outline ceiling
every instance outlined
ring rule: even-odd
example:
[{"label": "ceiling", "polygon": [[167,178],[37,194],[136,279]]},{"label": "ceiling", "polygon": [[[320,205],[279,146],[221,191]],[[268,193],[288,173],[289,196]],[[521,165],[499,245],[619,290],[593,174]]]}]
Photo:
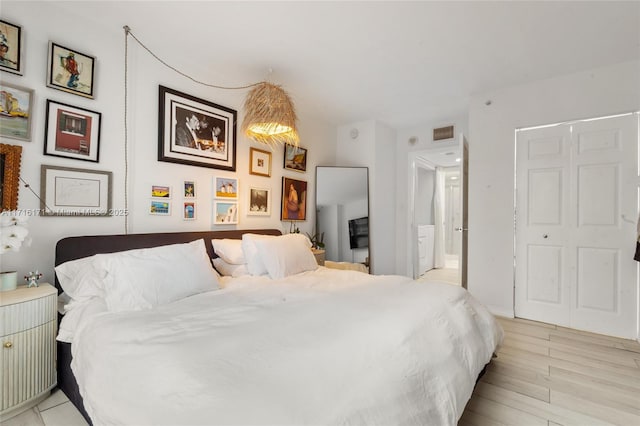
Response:
[{"label": "ceiling", "polygon": [[195,78],[222,85],[240,85],[265,79],[283,85],[293,98],[301,115],[315,117],[336,126],[361,120],[376,119],[395,128],[403,128],[464,115],[471,95],[513,85],[640,58],[640,2],[582,2],[576,1],[514,2],[400,1],[298,2],[134,1],[57,2],[72,14],[80,14],[87,19],[97,19],[95,24],[121,38],[123,25],[129,25],[133,33],[163,59]]}]

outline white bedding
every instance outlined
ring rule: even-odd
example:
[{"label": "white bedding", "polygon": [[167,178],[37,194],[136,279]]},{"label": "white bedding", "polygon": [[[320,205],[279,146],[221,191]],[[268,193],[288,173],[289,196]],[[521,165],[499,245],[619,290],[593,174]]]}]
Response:
[{"label": "white bedding", "polygon": [[149,310],[129,312],[104,312],[85,319],[74,335],[72,366],[86,409],[95,424],[161,425],[221,424],[226,425],[357,425],[455,425],[472,393],[476,378],[502,339],[502,330],[489,312],[461,288],[443,283],[415,282],[399,276],[373,276],[355,272],[321,268],[276,281],[263,277],[231,278],[221,290],[202,293]]}]

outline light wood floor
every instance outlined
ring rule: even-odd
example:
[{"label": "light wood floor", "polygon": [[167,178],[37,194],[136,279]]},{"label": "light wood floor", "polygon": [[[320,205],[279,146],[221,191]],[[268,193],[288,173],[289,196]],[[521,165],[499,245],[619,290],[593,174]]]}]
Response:
[{"label": "light wood floor", "polygon": [[529,425],[553,426],[562,425],[611,425],[640,426],[640,344],[635,341],[593,334],[526,320],[498,318],[505,331],[504,343],[476,388],[458,426]]}]

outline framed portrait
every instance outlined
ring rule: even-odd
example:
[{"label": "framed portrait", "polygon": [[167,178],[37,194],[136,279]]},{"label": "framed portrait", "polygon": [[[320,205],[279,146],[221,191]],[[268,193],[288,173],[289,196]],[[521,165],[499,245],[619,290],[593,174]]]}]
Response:
[{"label": "framed portrait", "polygon": [[22,56],[23,55],[22,48],[22,28],[19,26],[0,19],[0,70],[20,75],[23,75]]},{"label": "framed portrait", "polygon": [[197,197],[196,189],[196,185],[195,181],[190,180],[188,181],[183,181],[183,198],[187,198],[194,199]]},{"label": "framed portrait", "polygon": [[13,210],[17,209],[19,189],[19,182],[22,147],[5,144],[0,144],[0,198],[2,203],[0,211]]},{"label": "framed portrait", "polygon": [[53,156],[70,158],[87,161],[99,162],[99,153],[101,118],[101,113],[80,108],[47,99],[46,112],[44,154]]},{"label": "framed portrait", "polygon": [[282,184],[281,217],[281,221],[306,221],[306,208],[307,182],[286,177],[282,177]]},{"label": "framed portrait", "polygon": [[31,141],[31,120],[33,112],[33,102],[34,90],[12,85],[0,80],[0,105],[2,105],[2,112],[0,112],[0,136],[25,141]]},{"label": "framed portrait", "polygon": [[151,197],[154,198],[171,199],[171,188],[170,186],[160,185],[152,185],[151,188]]},{"label": "framed portrait", "polygon": [[265,216],[271,216],[271,188],[263,188],[251,187],[249,190],[249,207],[246,215]]},{"label": "framed portrait", "polygon": [[189,165],[235,171],[236,167],[236,130],[237,112],[232,109],[167,88],[159,85],[159,133],[158,160],[163,161]]},{"label": "framed portrait", "polygon": [[196,203],[193,201],[186,201],[184,202],[183,203],[183,220],[189,221],[190,220],[195,220],[196,218]]},{"label": "framed portrait", "polygon": [[238,224],[238,206],[237,202],[233,202],[221,200],[214,200],[213,204],[214,225]]},{"label": "framed portrait", "polygon": [[214,189],[214,193],[216,198],[230,199],[238,199],[238,179],[234,178],[220,177],[214,177],[213,180]]},{"label": "framed portrait", "polygon": [[285,143],[284,154],[284,168],[287,170],[291,170],[299,172],[306,172],[307,158],[307,149],[286,144]]},{"label": "framed portrait", "polygon": [[271,152],[266,151],[250,147],[250,166],[249,173],[255,175],[269,177],[271,176],[271,160],[272,156]]},{"label": "framed portrait", "polygon": [[41,208],[44,216],[112,216],[111,204],[112,194],[112,172],[53,166],[41,165]]},{"label": "framed portrait", "polygon": [[167,216],[171,215],[171,202],[157,199],[151,199],[149,206],[149,214],[154,215]]},{"label": "framed portrait", "polygon": [[94,88],[94,81],[96,62],[96,58],[92,56],[60,45],[51,41],[49,43],[49,51],[47,79],[47,86],[56,89],[93,99],[95,97]]}]

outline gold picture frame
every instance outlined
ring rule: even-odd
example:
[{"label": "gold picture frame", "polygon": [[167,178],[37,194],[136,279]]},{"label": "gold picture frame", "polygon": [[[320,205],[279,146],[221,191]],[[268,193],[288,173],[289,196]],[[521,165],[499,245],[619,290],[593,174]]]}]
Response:
[{"label": "gold picture frame", "polygon": [[16,210],[18,205],[19,183],[22,147],[13,145],[4,144],[0,144],[0,190],[2,201],[2,206],[1,211],[10,210]]},{"label": "gold picture frame", "polygon": [[271,168],[272,156],[271,152],[266,151],[251,147],[250,150],[250,166],[249,173],[253,175],[268,177],[272,176],[271,175]]}]

